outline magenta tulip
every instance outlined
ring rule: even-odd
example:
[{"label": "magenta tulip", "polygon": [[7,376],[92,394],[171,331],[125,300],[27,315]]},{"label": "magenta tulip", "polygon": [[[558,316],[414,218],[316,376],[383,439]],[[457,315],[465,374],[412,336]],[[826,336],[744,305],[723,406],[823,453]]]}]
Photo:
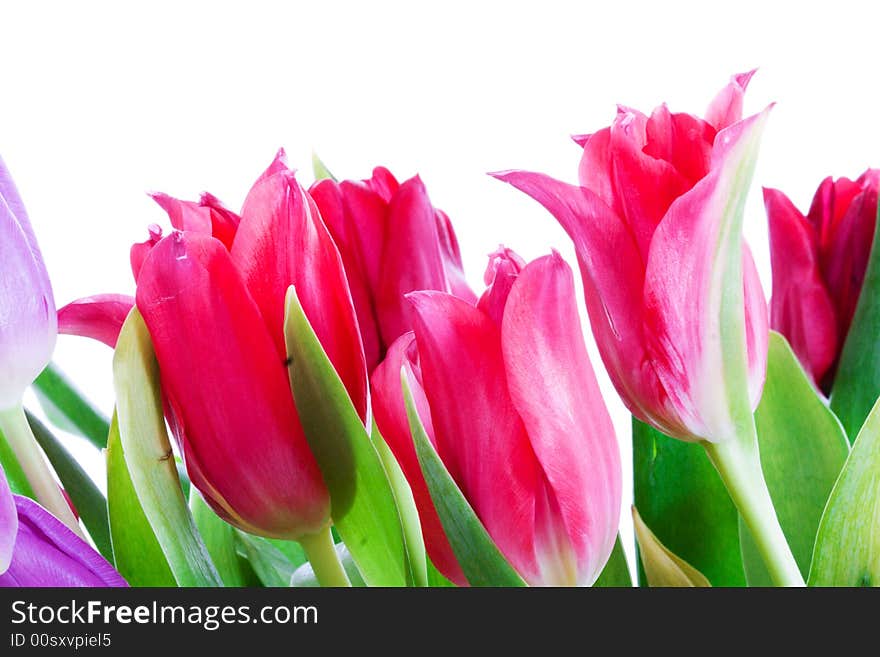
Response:
[{"label": "magenta tulip", "polygon": [[127,586],[126,582],[105,559],[59,520],[31,499],[11,493],[4,473],[0,467],[0,587],[88,587]]},{"label": "magenta tulip", "polygon": [[436,291],[415,292],[407,296],[413,306],[414,331],[398,339],[372,377],[376,420],[413,489],[429,554],[442,573],[459,583],[465,582],[434,508],[416,458],[403,403],[400,377],[403,366],[421,418],[437,452],[503,554],[528,583],[535,585],[592,585],[610,555],[617,532],[621,499],[621,464],[613,427],[599,391],[585,347],[577,311],[572,272],[556,253],[527,264],[504,248],[492,256],[487,274],[489,286],[476,307],[450,294]]},{"label": "magenta tulip", "polygon": [[856,308],[867,266],[877,219],[880,169],[869,169],[855,181],[844,178],[823,180],[814,197],[808,213],[805,217],[781,191],[765,188],[764,197],[769,223],[773,287],[770,308],[771,327],[786,336],[802,364],[816,382],[827,394],[830,390],[836,368]]},{"label": "magenta tulip", "polygon": [[465,281],[457,239],[446,214],[432,206],[422,181],[417,176],[400,184],[387,169],[377,166],[371,179],[360,181],[342,181],[323,180],[310,187],[310,193],[317,204],[342,256],[361,330],[368,367],[370,371],[383,359],[388,348],[399,336],[412,328],[411,310],[403,295],[414,290],[436,290],[452,293],[472,303],[477,299]]},{"label": "magenta tulip", "polygon": [[737,431],[736,400],[746,396],[749,409],[757,406],[764,380],[768,333],[766,304],[752,257],[740,238],[741,212],[767,111],[740,121],[743,93],[751,74],[736,76],[711,105],[707,119],[658,107],[650,116],[621,106],[612,125],[580,139],[584,143],[577,187],[540,174],[517,171],[494,174],[538,200],[555,216],[573,240],[580,265],[591,324],[604,363],[619,394],[634,415],[666,433],[685,440],[724,441]]}]

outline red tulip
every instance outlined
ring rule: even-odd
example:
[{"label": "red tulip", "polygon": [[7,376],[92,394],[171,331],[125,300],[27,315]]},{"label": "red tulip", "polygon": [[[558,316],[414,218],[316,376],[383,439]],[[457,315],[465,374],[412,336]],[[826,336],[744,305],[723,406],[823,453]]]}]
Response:
[{"label": "red tulip", "polygon": [[742,209],[767,111],[741,121],[742,96],[751,74],[736,76],[712,104],[705,120],[690,114],[672,113],[662,104],[649,116],[621,106],[612,125],[579,140],[584,144],[577,187],[539,174],[517,171],[494,174],[541,202],[560,222],[574,242],[581,269],[592,328],[604,362],[621,397],[635,416],[671,435],[682,439],[722,441],[734,434],[743,407],[756,407],[764,381],[768,333],[766,305],[752,258],[740,236]]},{"label": "red tulip", "polygon": [[383,359],[389,345],[412,326],[409,307],[403,295],[414,290],[437,290],[452,293],[472,303],[477,299],[465,281],[457,240],[447,215],[433,207],[418,175],[400,184],[387,169],[377,166],[371,179],[360,181],[342,181],[322,180],[311,187],[310,191],[341,253],[358,317],[369,371]]},{"label": "red tulip", "polygon": [[807,216],[803,215],[781,191],[765,188],[764,197],[769,223],[773,288],[770,306],[771,327],[786,336],[807,371],[823,390],[830,391],[836,366],[854,314],[868,262],[877,218],[880,169],[869,169],[856,180],[827,178],[820,183]]},{"label": "red tulip", "polygon": [[493,255],[487,275],[490,285],[476,307],[450,294],[426,290],[407,295],[413,306],[414,331],[398,339],[372,377],[375,418],[413,489],[429,554],[440,571],[458,583],[465,582],[438,518],[419,467],[405,413],[400,378],[403,366],[419,413],[437,452],[503,554],[529,584],[592,584],[608,558],[617,532],[621,498],[621,465],[613,427],[601,397],[584,344],[575,302],[572,272],[556,253],[526,265],[513,253],[504,249]]},{"label": "red tulip", "polygon": [[[165,238],[157,227],[151,227],[149,240],[132,248],[131,261],[137,284],[136,302],[150,333],[159,364],[167,415],[193,483],[220,517],[251,533],[292,540],[319,531],[328,525],[330,506],[327,489],[306,441],[289,386],[283,330],[285,293],[294,284],[307,317],[350,394],[361,419],[367,419],[367,375],[360,335],[341,259],[312,199],[297,182],[281,152],[249,191],[240,218],[206,194],[198,204],[157,194],[153,197],[168,213],[175,231]],[[106,296],[62,309],[63,330],[81,322],[76,331],[115,344],[126,304],[125,297]]]}]

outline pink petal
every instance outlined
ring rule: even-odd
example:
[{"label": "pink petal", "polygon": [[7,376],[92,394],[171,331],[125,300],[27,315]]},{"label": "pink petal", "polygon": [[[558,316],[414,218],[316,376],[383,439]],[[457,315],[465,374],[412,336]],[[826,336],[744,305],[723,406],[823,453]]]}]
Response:
[{"label": "pink petal", "polygon": [[541,174],[518,171],[491,174],[533,197],[553,214],[572,239],[578,257],[591,326],[605,366],[617,391],[631,412],[641,420],[662,428],[668,434],[680,433],[682,428],[669,408],[666,394],[659,382],[648,355],[644,339],[641,301],[644,287],[644,263],[628,226],[590,190],[566,184]]},{"label": "pink petal", "polygon": [[528,581],[535,581],[540,575],[534,552],[535,508],[536,493],[541,483],[539,467],[523,425],[510,398],[504,368],[499,329],[487,316],[473,306],[451,295],[434,291],[408,294],[414,308],[414,327],[420,358],[425,393],[430,403],[438,453],[495,542],[517,571]]},{"label": "pink petal", "polygon": [[706,113],[706,121],[719,131],[740,120],[742,116],[744,94],[749,82],[757,69],[734,75],[731,80],[712,101]]},{"label": "pink petal", "polygon": [[587,136],[579,166],[578,173],[580,186],[588,189],[610,208],[623,217],[622,210],[615,189],[610,147],[611,139],[611,128],[609,127]]},{"label": "pink petal", "polygon": [[437,223],[437,230],[443,264],[448,284],[449,291],[456,296],[470,303],[476,303],[476,296],[468,284],[464,273],[459,244],[449,218],[443,211],[435,209],[435,216]]},{"label": "pink petal", "polygon": [[372,407],[377,426],[401,467],[411,487],[418,511],[422,530],[429,556],[440,572],[459,585],[465,585],[466,581],[451,547],[433,503],[416,454],[402,394],[401,369],[405,369],[415,405],[429,438],[434,442],[434,434],[428,402],[421,384],[421,376],[417,361],[418,357],[413,332],[408,332],[399,338],[389,349],[386,358],[374,371],[371,378],[372,396]]},{"label": "pink petal", "polygon": [[195,482],[208,481],[199,488],[215,507],[222,507],[232,522],[244,530],[266,536],[291,539],[321,529],[329,519],[329,500],[320,472],[305,440],[290,391],[284,355],[279,353],[259,311],[225,247],[216,239],[197,233],[175,233],[159,242],[142,269],[137,291],[137,305],[150,332],[161,371],[163,390],[173,411],[171,424],[191,464],[198,464]]},{"label": "pink petal", "polygon": [[102,342],[111,348],[115,348],[121,328],[135,302],[134,298],[128,295],[110,294],[102,294],[76,300],[66,305],[58,311],[58,333],[87,337]]},{"label": "pink petal", "polygon": [[536,534],[538,559],[542,566],[544,583],[554,583],[546,571],[562,574],[566,571],[566,549],[573,555],[577,583],[585,586],[593,583],[610,555],[617,535],[622,494],[620,457],[613,426],[600,392],[585,346],[575,298],[574,280],[571,271],[556,252],[527,264],[511,289],[502,323],[502,345],[508,385],[514,405],[525,425],[530,442],[548,483],[547,517],[536,521],[541,530]]},{"label": "pink petal", "polygon": [[258,306],[281,360],[286,353],[283,331],[285,293],[290,285],[295,285],[305,313],[345,385],[361,418],[365,420],[367,412],[367,376],[365,359],[355,311],[341,258],[313,200],[297,182],[292,171],[278,167],[273,173],[264,175],[252,188],[244,204],[241,221],[231,253],[232,259],[244,278],[247,288]]},{"label": "pink petal", "polygon": [[386,204],[391,202],[391,200],[396,193],[399,187],[399,183],[390,171],[386,167],[374,167],[372,178],[364,181],[363,181],[366,186],[380,197]]},{"label": "pink petal", "polygon": [[497,250],[489,256],[489,263],[484,275],[484,282],[488,286],[478,302],[477,307],[486,314],[500,327],[508,296],[513,285],[525,265],[524,260],[510,249],[500,246]]},{"label": "pink petal", "polygon": [[664,104],[654,110],[646,125],[647,143],[643,151],[648,155],[669,162],[688,182],[689,187],[693,185],[708,173],[711,161],[712,145],[717,131],[713,127],[698,117],[683,113],[672,114]]},{"label": "pink petal", "polygon": [[819,269],[818,256],[818,238],[813,227],[782,192],[764,187],[764,201],[768,217],[773,286],[770,309],[770,326],[784,335],[806,370],[818,385],[837,357],[839,346],[835,309]]},{"label": "pink petal", "polygon": [[133,244],[130,250],[130,262],[134,279],[137,281],[139,274],[144,262],[152,249],[162,238],[162,228],[156,224],[152,224],[148,227],[149,237],[145,242]]},{"label": "pink petal", "polygon": [[0,576],[7,570],[11,562],[18,529],[18,519],[14,499],[3,469],[0,464]]}]

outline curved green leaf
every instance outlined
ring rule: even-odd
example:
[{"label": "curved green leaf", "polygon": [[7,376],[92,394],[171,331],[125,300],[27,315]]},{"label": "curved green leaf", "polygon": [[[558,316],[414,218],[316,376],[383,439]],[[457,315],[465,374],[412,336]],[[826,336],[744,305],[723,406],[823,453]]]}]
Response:
[{"label": "curved green leaf", "polygon": [[20,465],[16,456],[1,430],[0,431],[0,466],[2,466],[4,472],[12,493],[35,499],[35,495],[29,482]]},{"label": "curved green leaf", "polygon": [[46,455],[98,550],[109,562],[113,562],[107,502],[104,496],[89,476],[56,437],[36,418],[30,412],[26,412],[27,419],[36,440]]},{"label": "curved green leaf", "polygon": [[275,541],[245,533],[239,530],[234,530],[235,543],[237,552],[245,558],[264,587],[287,587],[291,585],[292,578],[296,570],[307,560],[304,553],[297,543],[285,542],[295,547],[295,553],[290,553],[282,550],[279,546],[280,541]]},{"label": "curved green leaf", "polygon": [[880,586],[880,400],[874,406],[858,435],[841,473],[831,493],[820,522],[808,582],[810,586]]},{"label": "curved green leaf", "polygon": [[306,438],[319,466],[331,498],[331,516],[338,531],[351,553],[365,581],[371,586],[407,586],[413,582],[401,518],[390,481],[384,465],[353,405],[347,391],[315,334],[291,285],[287,295],[285,313],[285,340],[290,361],[289,374],[293,395]]},{"label": "curved green leaf", "polygon": [[34,390],[49,420],[63,430],[83,436],[100,449],[106,447],[109,429],[109,420],[86,399],[69,380],[56,364],[50,363],[34,382]]},{"label": "curved green leaf", "polygon": [[236,549],[236,530],[216,514],[204,500],[199,492],[193,486],[189,495],[189,506],[196,526],[210,556],[225,586],[230,587],[243,587],[249,584],[249,573],[243,567],[243,562]]},{"label": "curved green leaf", "polygon": [[[634,499],[641,516],[663,544],[706,576],[714,587],[745,586],[738,528],[738,513],[722,481],[701,445],[673,439],[633,418]],[[644,571],[639,562],[639,581],[644,582]]]},{"label": "curved green leaf", "polygon": [[630,572],[619,535],[618,535],[612,552],[608,560],[593,587],[632,587],[632,580]]},{"label": "curved green leaf", "polygon": [[114,386],[117,399],[118,427],[123,456],[133,489],[178,585],[183,586],[222,586],[222,582],[199,535],[183,494],[166,429],[159,386],[159,373],[148,330],[138,310],[134,307],[123,325],[113,359]]},{"label": "curved green leaf", "polygon": [[[807,577],[820,519],[830,493],[849,453],[849,444],[841,424],[819,396],[784,337],[775,332],[770,332],[767,375],[762,398],[755,415],[762,468],[780,524],[802,574]],[[740,533],[745,571],[750,586],[773,586],[772,582],[750,534],[741,521]]]},{"label": "curved green leaf", "polygon": [[108,481],[107,482],[109,520],[115,567],[132,587],[176,587],[176,581],[154,532],[139,502],[129,474],[120,439],[117,419],[114,414],[111,424],[106,452]]},{"label": "curved green leaf", "polygon": [[703,574],[665,547],[643,521],[635,507],[632,508],[635,533],[639,548],[640,556],[649,586],[654,587],[707,587],[711,586],[710,582]]},{"label": "curved green leaf", "polygon": [[[855,312],[842,351],[832,390],[831,408],[840,420],[852,443],[880,394],[880,342],[877,338],[880,333],[880,230],[875,230],[869,260]],[[880,206],[876,225],[880,226]]]},{"label": "curved green leaf", "polygon": [[506,560],[492,540],[470,505],[448,472],[431,444],[416,410],[404,372],[401,377],[407,413],[418,459],[433,502],[453,551],[466,578],[472,586],[526,586],[522,579]]},{"label": "curved green leaf", "polygon": [[333,174],[329,170],[323,162],[313,150],[312,157],[312,161],[313,171],[316,182],[327,179],[337,182],[337,180]]}]

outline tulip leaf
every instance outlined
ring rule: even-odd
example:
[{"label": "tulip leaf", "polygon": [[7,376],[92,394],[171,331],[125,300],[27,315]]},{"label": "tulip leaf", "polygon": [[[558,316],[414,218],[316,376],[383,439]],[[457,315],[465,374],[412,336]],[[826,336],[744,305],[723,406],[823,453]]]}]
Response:
[{"label": "tulip leaf", "polygon": [[[335,547],[339,559],[353,587],[362,587],[366,586],[362,577],[356,566],[350,553],[344,543],[338,543]],[[316,577],[311,564],[307,562],[298,567],[290,579],[290,586],[297,587],[319,587],[321,586]]]},{"label": "tulip leaf", "polygon": [[304,553],[301,560],[293,559],[282,551],[271,541],[262,537],[251,535],[236,529],[234,533],[236,549],[247,561],[264,587],[290,587],[292,578],[295,572],[305,561]]},{"label": "tulip leaf", "polygon": [[619,535],[618,535],[611,554],[601,573],[593,586],[596,587],[632,587],[632,580],[630,572]]},{"label": "tulip leaf", "polygon": [[[705,575],[714,587],[744,586],[746,582],[741,558],[738,524],[738,513],[720,477],[701,446],[671,438],[634,418],[633,423],[634,495],[635,504],[645,521],[662,543]],[[639,563],[640,582],[644,582],[644,570]]]},{"label": "tulip leaf", "polygon": [[106,448],[109,429],[109,420],[82,395],[54,363],[50,363],[34,382],[34,389],[47,418],[62,430],[85,437],[94,445],[100,449]]},{"label": "tulip leaf", "polygon": [[640,556],[649,586],[654,587],[711,587],[710,582],[705,576],[692,566],[665,547],[651,531],[641,518],[636,508],[632,508],[636,539],[638,543]]},{"label": "tulip leaf", "polygon": [[495,544],[449,473],[432,445],[419,418],[405,374],[401,378],[407,414],[417,456],[432,500],[452,549],[465,577],[472,586],[525,586],[523,580],[506,560]]},{"label": "tulip leaf", "polygon": [[407,586],[413,582],[405,536],[392,485],[385,467],[341,380],[313,330],[291,285],[287,294],[285,314],[285,340],[290,361],[289,374],[293,395],[306,438],[319,466],[330,495],[332,519],[339,534],[349,549],[365,581],[371,586]]},{"label": "tulip leaf", "polygon": [[196,526],[208,552],[225,586],[230,587],[240,587],[248,585],[248,573],[243,566],[244,561],[238,554],[236,550],[236,529],[220,518],[204,500],[199,492],[193,486],[189,495],[189,506]]},{"label": "tulip leaf", "polygon": [[880,586],[880,400],[874,406],[861,429],[840,475],[831,493],[820,522],[808,582],[810,586]]},{"label": "tulip leaf", "polygon": [[107,484],[108,511],[115,567],[132,587],[172,587],[176,585],[176,581],[161,547],[139,502],[131,480],[120,440],[117,420],[115,414],[111,422],[106,454],[108,479]]},{"label": "tulip leaf", "polygon": [[312,164],[315,182],[327,179],[336,182],[337,180],[335,176],[331,173],[324,163],[313,150],[312,157]]},{"label": "tulip leaf", "polygon": [[147,328],[138,310],[134,308],[126,319],[119,337],[113,361],[114,385],[117,401],[118,428],[122,453],[136,497],[179,586],[222,586],[222,581],[199,534],[183,494],[165,424],[159,382],[159,370]]},{"label": "tulip leaf", "polygon": [[[852,443],[880,394],[880,342],[877,338],[880,333],[880,230],[875,230],[868,263],[855,311],[841,354],[831,394],[831,408],[840,420]],[[880,205],[876,224],[880,227]]]},{"label": "tulip leaf", "polygon": [[113,561],[107,504],[104,496],[89,476],[58,439],[36,418],[27,411],[27,418],[34,436],[48,459],[98,550],[109,562]]},{"label": "tulip leaf", "polygon": [[399,464],[379,431],[378,427],[374,421],[372,426],[371,439],[384,465],[390,481],[400,515],[405,538],[410,567],[413,574],[413,586],[422,587],[428,586],[427,561],[426,551],[416,504],[411,489]]},{"label": "tulip leaf", "polygon": [[[818,526],[828,498],[849,453],[849,444],[841,424],[819,396],[784,337],[771,331],[766,380],[761,401],[755,415],[762,469],[779,521],[795,559],[804,577],[808,575]],[[741,520],[740,531],[745,572],[750,586],[773,586],[772,581],[752,537]]]},{"label": "tulip leaf", "polygon": [[2,432],[0,430],[0,462],[12,493],[35,499],[35,495],[29,482],[21,467],[15,454]]}]

